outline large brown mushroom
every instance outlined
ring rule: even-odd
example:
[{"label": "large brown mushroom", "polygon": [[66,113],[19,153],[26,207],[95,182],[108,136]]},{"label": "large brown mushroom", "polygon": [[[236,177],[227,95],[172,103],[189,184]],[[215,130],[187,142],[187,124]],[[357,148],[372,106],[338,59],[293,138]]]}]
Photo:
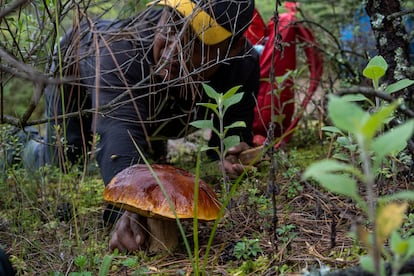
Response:
[{"label": "large brown mushroom", "polygon": [[[169,251],[173,250],[178,244],[178,230],[174,212],[171,208],[165,195],[150,169],[146,165],[138,164],[127,168],[117,174],[106,187],[104,191],[104,198],[107,202],[116,206],[140,215],[147,217],[147,225],[149,236],[148,248],[149,252]],[[194,198],[195,176],[187,171],[170,165],[163,165],[155,164],[150,166],[163,186],[173,205],[177,217],[181,219],[189,219],[194,218]],[[214,191],[209,187],[207,183],[200,179],[199,184],[197,219],[203,221],[216,220],[221,206]]]}]

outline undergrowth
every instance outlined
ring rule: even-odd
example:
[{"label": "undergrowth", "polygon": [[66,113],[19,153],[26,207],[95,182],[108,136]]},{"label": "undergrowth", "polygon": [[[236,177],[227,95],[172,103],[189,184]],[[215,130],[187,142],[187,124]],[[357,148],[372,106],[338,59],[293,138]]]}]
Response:
[{"label": "undergrowth", "polygon": [[[105,273],[112,275],[123,273],[138,275],[152,274],[159,275],[185,275],[192,271],[182,243],[173,256],[155,255],[149,256],[143,252],[138,252],[128,255],[108,252],[108,237],[111,229],[102,225],[102,214],[106,204],[102,200],[103,183],[98,172],[92,172],[85,176],[82,170],[75,167],[66,175],[54,168],[46,167],[34,174],[28,174],[16,164],[5,171],[0,184],[0,205],[3,211],[0,216],[0,246],[6,249],[19,275],[45,274],[62,275],[94,275]],[[335,259],[343,259],[352,262],[357,258],[351,258],[353,247],[351,239],[345,236],[347,225],[344,221],[337,228],[338,249],[334,259],[330,257],[330,251],[326,244],[329,240],[331,216],[326,198],[318,198],[314,191],[300,182],[300,174],[309,163],[327,156],[319,144],[308,147],[300,148],[294,147],[276,152],[279,168],[276,178],[280,190],[277,200],[278,220],[278,229],[272,229],[273,206],[267,192],[268,160],[260,163],[246,174],[233,198],[234,207],[231,212],[227,212],[220,223],[209,254],[207,271],[213,274],[250,275],[297,272],[309,265],[317,264],[324,255],[325,261],[334,266],[343,266],[346,262],[337,263]],[[211,224],[202,222],[199,229],[200,257],[205,251]],[[208,177],[210,183],[221,197],[220,176],[218,171]],[[186,152],[180,162],[180,154],[172,153],[179,164],[190,167],[189,156]],[[191,235],[191,224],[183,223],[187,234]],[[321,229],[315,229],[315,218],[319,221]],[[313,236],[312,231],[326,234]],[[314,248],[313,254],[309,248]],[[275,230],[277,238],[275,242]]]}]

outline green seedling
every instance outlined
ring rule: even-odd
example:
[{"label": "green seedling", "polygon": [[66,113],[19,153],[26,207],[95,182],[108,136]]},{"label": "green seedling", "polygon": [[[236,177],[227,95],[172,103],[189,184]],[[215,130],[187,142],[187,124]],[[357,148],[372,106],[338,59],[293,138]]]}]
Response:
[{"label": "green seedling", "polygon": [[240,260],[241,259],[246,260],[257,257],[258,255],[259,254],[263,252],[260,246],[259,241],[258,239],[253,239],[243,238],[242,241],[237,242],[234,248],[234,250],[233,254],[236,258]]},{"label": "green seedling", "polygon": [[[394,258],[386,260],[393,263],[393,273],[400,267],[401,261],[413,255],[414,252],[402,249],[406,244],[410,244],[411,240],[402,240],[394,233],[402,224],[407,205],[404,201],[414,200],[414,191],[404,191],[389,195],[378,197],[374,190],[377,174],[382,163],[388,156],[394,156],[406,148],[407,142],[411,137],[414,131],[414,120],[408,120],[398,126],[385,129],[386,125],[394,115],[395,110],[403,103],[399,100],[389,104],[382,104],[373,112],[364,111],[359,105],[346,99],[331,95],[328,104],[328,114],[336,129],[350,136],[355,143],[360,165],[355,165],[331,159],[326,159],[315,163],[308,167],[303,176],[304,179],[312,178],[329,191],[351,198],[360,208],[366,216],[368,225],[372,228],[371,233],[361,228],[357,229],[357,235],[368,249],[368,255],[362,256],[360,260],[361,265],[364,269],[377,275],[385,275],[384,264],[385,260],[381,256],[387,251],[383,248],[385,243],[391,236],[391,248],[394,252]],[[374,88],[379,90],[379,80],[386,72],[387,66],[382,57],[374,57],[364,71],[364,76],[372,79]],[[406,80],[395,84],[389,91],[393,92],[405,88],[414,82]],[[361,183],[365,185],[366,197],[360,193],[359,187]]]},{"label": "green seedling", "polygon": [[243,98],[244,92],[236,93],[239,90],[240,86],[236,86],[230,89],[225,94],[216,92],[213,88],[206,84],[203,84],[204,92],[215,102],[205,103],[198,103],[197,105],[206,107],[215,113],[219,122],[219,128],[214,127],[213,120],[199,120],[189,123],[193,126],[200,129],[210,129],[220,138],[220,146],[211,148],[206,146],[203,150],[211,149],[217,152],[221,161],[221,170],[224,177],[224,183],[225,191],[228,193],[230,189],[226,179],[226,174],[224,166],[224,160],[227,153],[230,148],[240,144],[240,137],[233,135],[227,136],[228,131],[233,128],[247,127],[244,121],[237,121],[227,126],[224,125],[224,116],[229,107],[239,102]]}]

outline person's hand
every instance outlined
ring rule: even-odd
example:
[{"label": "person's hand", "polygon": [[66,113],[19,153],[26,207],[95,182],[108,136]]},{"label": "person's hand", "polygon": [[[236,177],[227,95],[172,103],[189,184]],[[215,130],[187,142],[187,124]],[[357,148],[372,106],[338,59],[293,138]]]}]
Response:
[{"label": "person's hand", "polygon": [[144,222],[144,218],[134,213],[127,211],[126,210],[122,216],[119,219],[116,224],[113,232],[112,232],[109,244],[109,249],[112,251],[117,249],[121,252],[132,252],[143,249],[144,244],[145,246],[146,234],[143,224]]},{"label": "person's hand", "polygon": [[238,144],[239,145],[233,147],[228,150],[226,157],[224,161],[224,167],[227,174],[231,177],[237,177],[243,173],[244,169],[245,169],[243,165],[239,163],[238,157],[240,153],[250,148],[250,147],[247,143],[243,142],[242,142]]}]

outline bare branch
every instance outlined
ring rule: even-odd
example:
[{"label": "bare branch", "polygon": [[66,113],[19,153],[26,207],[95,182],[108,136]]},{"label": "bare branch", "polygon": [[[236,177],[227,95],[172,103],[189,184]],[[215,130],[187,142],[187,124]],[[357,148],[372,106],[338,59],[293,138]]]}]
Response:
[{"label": "bare branch", "polygon": [[[340,89],[338,90],[337,95],[342,96],[342,95],[353,94],[361,94],[365,96],[373,97],[377,97],[384,100],[388,102],[392,102],[396,100],[397,99],[388,94],[381,92],[375,90],[375,89],[367,87],[350,87],[352,88]],[[408,107],[404,105],[399,107],[399,110],[406,115],[412,118],[414,117],[414,111],[410,109],[406,108]]]},{"label": "bare branch", "polygon": [[[13,75],[17,75],[22,78],[35,82],[48,83],[50,79],[46,75],[37,71],[31,66],[25,64],[25,63],[21,62],[14,57],[1,47],[0,48],[0,58],[3,64],[0,65],[1,70],[5,71]],[[4,63],[8,64],[8,66],[5,66]]]},{"label": "bare branch", "polygon": [[16,9],[19,7],[24,5],[27,4],[28,0],[16,0],[15,2],[11,3],[5,7],[0,9],[0,19],[4,18],[6,16],[11,13]]},{"label": "bare branch", "polygon": [[389,20],[392,20],[399,17],[403,17],[402,16],[414,13],[414,9],[408,9],[406,10],[405,10],[398,12],[392,14],[387,16],[388,21]]}]

